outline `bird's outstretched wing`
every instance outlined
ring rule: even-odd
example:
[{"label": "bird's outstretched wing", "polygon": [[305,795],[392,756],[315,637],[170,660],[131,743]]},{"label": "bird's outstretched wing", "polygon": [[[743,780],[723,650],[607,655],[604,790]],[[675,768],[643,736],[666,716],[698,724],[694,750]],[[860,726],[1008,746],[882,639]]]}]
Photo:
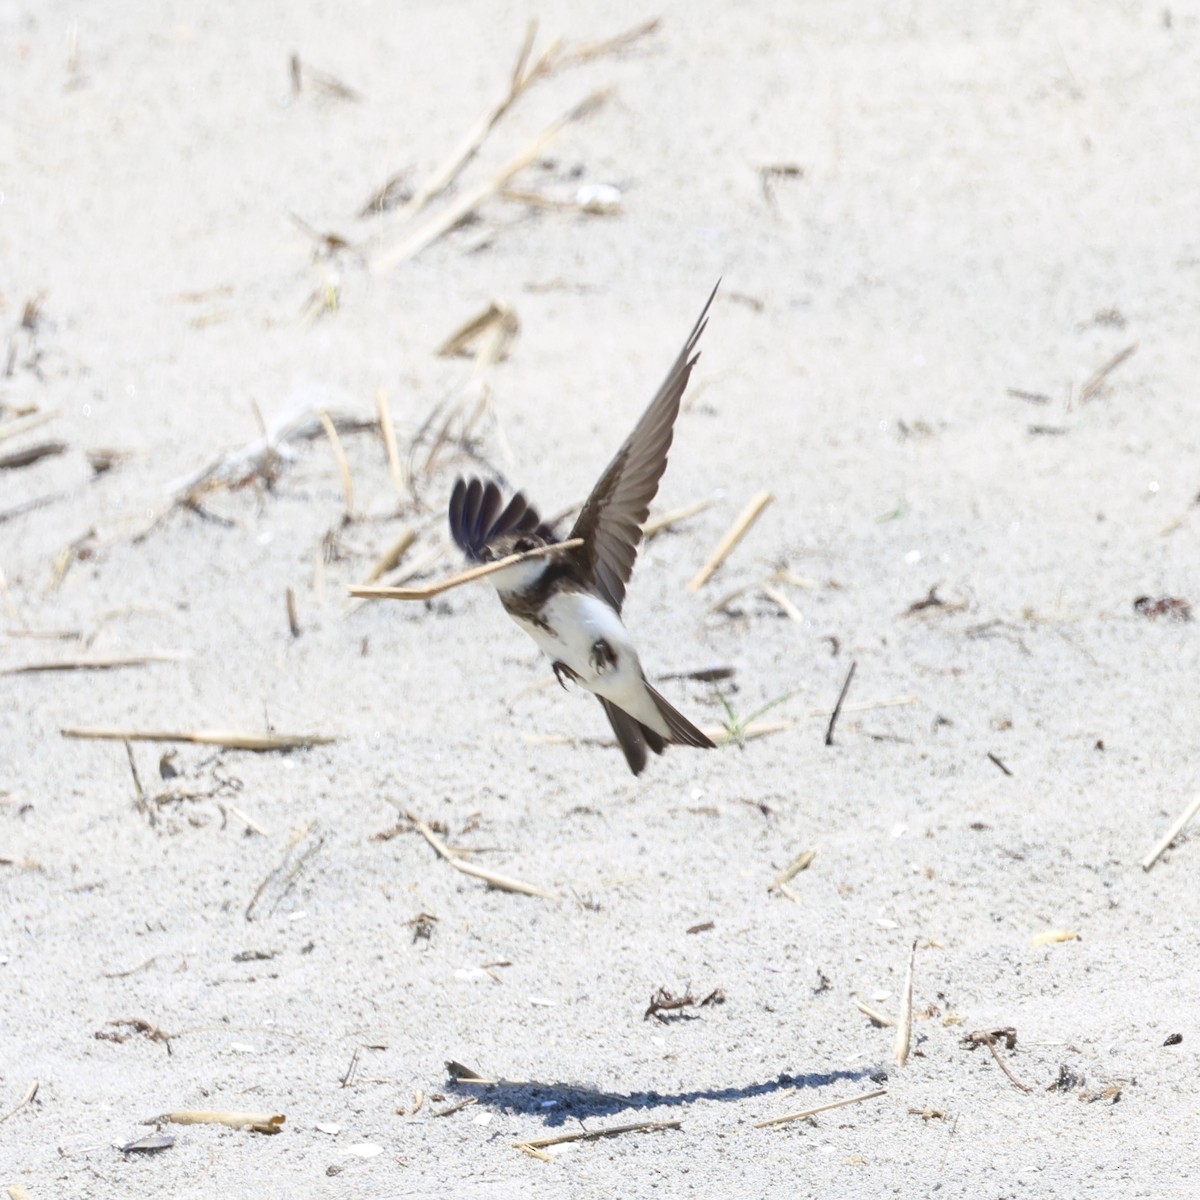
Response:
[{"label": "bird's outstretched wing", "polygon": [[516,533],[535,533],[548,543],[558,540],[552,530],[542,523],[538,513],[518,491],[505,506],[501,489],[493,482],[484,483],[476,477],[466,480],[459,476],[455,483],[449,505],[449,525],[454,541],[472,562],[482,561],[484,548],[495,538]]},{"label": "bird's outstretched wing", "polygon": [[582,568],[594,580],[602,596],[619,612],[642,538],[642,528],[666,464],[680,402],[698,356],[694,351],[706,324],[708,312],[719,285],[719,280],[669,373],[636,426],[596,484],[568,537],[586,541],[576,552]]}]

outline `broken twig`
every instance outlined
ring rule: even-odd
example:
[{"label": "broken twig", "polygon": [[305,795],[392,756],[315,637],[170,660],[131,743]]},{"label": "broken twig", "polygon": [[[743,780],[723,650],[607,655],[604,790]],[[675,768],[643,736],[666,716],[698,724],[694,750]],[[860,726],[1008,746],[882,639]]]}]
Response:
[{"label": "broken twig", "polygon": [[884,1027],[894,1027],[897,1023],[895,1019],[888,1015],[880,1012],[868,1005],[863,1000],[855,1000],[856,1008],[875,1024]]},{"label": "broken twig", "polygon": [[295,837],[286,849],[282,862],[263,879],[244,911],[246,921],[254,921],[254,910],[265,893],[275,884],[279,885],[269,912],[273,913],[295,884],[297,879],[324,844],[326,835],[317,832],[320,824],[315,819]]}]

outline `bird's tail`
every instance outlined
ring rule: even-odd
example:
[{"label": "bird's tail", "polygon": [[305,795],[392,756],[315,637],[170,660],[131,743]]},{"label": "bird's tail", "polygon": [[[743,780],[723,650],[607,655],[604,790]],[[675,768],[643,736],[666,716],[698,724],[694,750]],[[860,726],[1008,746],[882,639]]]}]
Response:
[{"label": "bird's tail", "polygon": [[633,775],[639,775],[646,765],[648,748],[658,755],[662,753],[666,742],[656,731],[642,724],[619,707],[602,697],[598,696]]},{"label": "bird's tail", "polygon": [[636,775],[642,771],[647,761],[648,750],[660,755],[668,743],[687,745],[698,748],[715,748],[715,744],[700,730],[689,721],[650,685],[644,683],[671,735],[668,739],[603,697],[598,696],[632,772]]},{"label": "bird's tail", "polygon": [[715,743],[677,710],[652,686],[646,681],[646,688],[671,732],[670,742],[700,748],[715,748]]}]

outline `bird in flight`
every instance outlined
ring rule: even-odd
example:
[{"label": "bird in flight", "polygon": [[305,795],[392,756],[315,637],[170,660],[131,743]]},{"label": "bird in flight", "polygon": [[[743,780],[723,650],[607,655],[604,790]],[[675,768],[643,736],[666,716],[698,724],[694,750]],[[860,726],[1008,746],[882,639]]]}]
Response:
[{"label": "bird in flight", "polygon": [[[549,657],[560,683],[570,680],[598,697],[632,772],[637,776],[646,765],[648,750],[660,755],[668,743],[713,749],[714,743],[666,700],[646,679],[637,651],[620,615],[648,512],[666,464],[680,402],[699,354],[695,351],[717,290],[715,286],[693,329],[648,407],[593,489],[566,540],[582,539],[582,545],[519,562],[490,575],[505,609]],[[449,504],[449,524],[454,541],[472,562],[485,563],[557,543],[560,539],[519,491],[507,503],[495,482],[458,478]]]}]

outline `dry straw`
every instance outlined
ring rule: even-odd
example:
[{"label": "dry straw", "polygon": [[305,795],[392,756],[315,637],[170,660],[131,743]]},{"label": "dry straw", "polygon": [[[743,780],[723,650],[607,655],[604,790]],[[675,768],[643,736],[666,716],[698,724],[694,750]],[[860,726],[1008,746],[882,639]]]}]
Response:
[{"label": "dry straw", "polygon": [[762,491],[754,497],[735,521],[713,552],[709,559],[689,584],[687,589],[692,592],[698,591],[710,579],[736,547],[767,506],[772,502],[774,496],[768,491]]},{"label": "dry straw", "polygon": [[478,580],[527,560],[543,557],[562,551],[572,550],[584,544],[584,539],[577,538],[536,548],[524,553],[509,555],[504,558],[472,568],[448,579],[419,588],[386,587],[363,585],[350,585],[349,592],[351,596],[366,599],[390,599],[412,601],[422,601],[467,583]]}]

